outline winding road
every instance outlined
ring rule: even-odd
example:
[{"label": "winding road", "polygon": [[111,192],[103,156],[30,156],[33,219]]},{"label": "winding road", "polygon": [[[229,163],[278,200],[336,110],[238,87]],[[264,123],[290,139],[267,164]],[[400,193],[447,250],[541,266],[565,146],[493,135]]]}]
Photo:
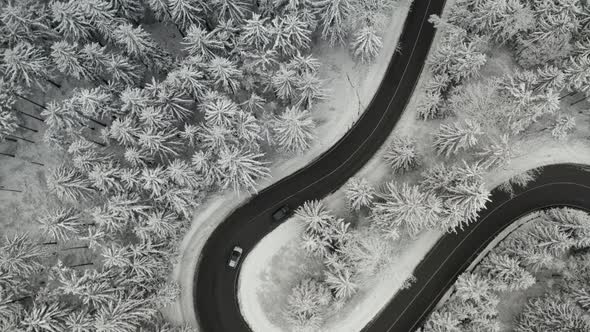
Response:
[{"label": "winding road", "polygon": [[[237,296],[238,271],[227,267],[227,260],[234,245],[242,246],[245,256],[265,236],[278,225],[273,224],[271,214],[282,205],[297,207],[307,200],[320,199],[339,188],[367,163],[385,141],[395,126],[412,94],[429,51],[435,32],[431,24],[426,21],[431,14],[441,14],[445,0],[415,0],[405,23],[400,39],[404,52],[393,56],[382,82],[370,105],[358,121],[340,141],[306,167],[266,188],[232,213],[211,235],[204,247],[195,273],[193,298],[198,322],[202,332],[243,332],[251,331],[240,312]],[[414,286],[399,293],[364,331],[396,331],[403,332],[412,331],[424,319],[457,276],[493,237],[519,215],[545,206],[566,204],[590,206],[588,188],[576,183],[578,177],[583,177],[590,188],[590,174],[571,166],[548,166],[531,188],[512,199],[501,193],[494,191],[491,202],[478,221],[460,234],[443,236],[415,271],[418,281]]]},{"label": "winding road", "polygon": [[502,191],[496,190],[492,191],[491,200],[481,212],[477,221],[457,234],[447,234],[440,239],[414,271],[417,281],[413,286],[398,293],[387,306],[363,331],[386,332],[400,332],[413,331],[421,324],[458,277],[473,261],[493,239],[514,221],[533,211],[556,206],[567,206],[590,210],[590,169],[587,165],[564,164],[556,164],[543,167],[537,179],[524,188],[515,190],[515,196],[511,197]]},{"label": "winding road", "polygon": [[217,227],[204,246],[195,276],[194,297],[197,319],[203,332],[237,332],[250,330],[240,313],[237,297],[237,284],[239,271],[230,269],[226,264],[233,246],[237,244],[243,248],[245,255],[266,235],[277,225],[271,223],[271,214],[280,207],[286,204],[294,208],[308,200],[319,199],[336,190],[366,164],[385,141],[395,126],[412,94],[416,83],[420,75],[435,33],[433,26],[428,21],[428,17],[433,14],[441,14],[445,0],[415,0],[409,13],[399,40],[402,46],[402,52],[393,56],[380,86],[369,106],[353,127],[330,149],[304,168],[265,189],[238,208],[221,224]]}]

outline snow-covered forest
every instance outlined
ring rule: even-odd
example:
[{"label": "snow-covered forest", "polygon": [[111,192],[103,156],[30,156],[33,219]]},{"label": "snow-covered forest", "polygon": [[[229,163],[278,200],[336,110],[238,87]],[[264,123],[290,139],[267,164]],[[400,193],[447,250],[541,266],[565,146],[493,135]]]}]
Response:
[{"label": "snow-covered forest", "polygon": [[514,331],[518,332],[541,331],[590,331],[589,317],[590,283],[590,257],[587,249],[590,243],[590,215],[586,212],[570,208],[554,208],[529,215],[525,224],[514,231],[487,255],[472,271],[462,274],[456,281],[451,298],[431,315],[423,327],[421,332],[448,331]]},{"label": "snow-covered forest", "polygon": [[[578,0],[532,1],[516,0],[456,0],[442,18],[434,16],[429,20],[437,27],[438,40],[432,49],[415,111],[419,123],[413,125],[413,133],[393,134],[380,156],[389,167],[389,174],[376,185],[363,178],[351,179],[344,190],[349,210],[336,216],[320,202],[308,202],[297,211],[297,218],[305,227],[300,244],[314,260],[319,256],[324,266],[320,274],[315,271],[294,286],[285,306],[285,316],[294,330],[308,328],[317,329],[360,290],[369,287],[390,257],[397,255],[395,242],[410,241],[426,230],[459,232],[463,226],[474,221],[487,200],[489,187],[484,180],[487,174],[509,166],[515,157],[526,155],[522,147],[544,137],[566,144],[573,133],[587,141],[590,93],[590,45],[587,37],[590,33],[590,7]],[[483,263],[489,271],[476,276],[466,276],[459,282],[471,285],[462,298],[456,296],[448,310],[458,317],[445,312],[435,313],[423,331],[497,331],[493,318],[495,285],[484,286],[499,275],[506,277],[504,289],[522,289],[533,285],[535,278],[512,257],[493,255]],[[521,321],[521,331],[536,331],[532,326],[542,326],[543,315],[536,311],[539,306],[553,306],[556,314],[560,309],[578,312],[552,297],[532,301]],[[538,240],[554,243],[564,253],[574,246],[569,233],[558,233],[556,225],[538,230]],[[523,187],[537,176],[534,170],[514,177],[500,187],[509,194],[515,187]],[[588,247],[588,234],[584,233],[578,244],[580,250]],[[571,268],[571,278],[583,278],[583,273]],[[545,263],[550,255],[540,252],[534,255]],[[577,329],[566,324],[566,331],[587,331],[587,327]],[[581,265],[587,264],[587,256],[574,258]],[[470,302],[473,296],[485,302],[482,306]],[[514,274],[507,274],[497,269],[514,268]],[[542,331],[556,329],[552,324]]]},{"label": "snow-covered forest", "polygon": [[[274,152],[297,153],[307,150],[315,136],[312,114],[315,105],[330,93],[318,71],[322,63],[310,52],[313,42],[322,39],[335,46],[346,46],[359,62],[371,62],[383,45],[380,35],[385,14],[396,1],[380,0],[261,0],[75,0],[63,1],[9,0],[0,2],[0,139],[3,144],[34,144],[50,150],[57,164],[39,160],[31,162],[44,168],[50,200],[57,202],[37,219],[40,232],[33,234],[7,234],[0,242],[0,331],[190,331],[191,327],[175,327],[164,320],[158,310],[170,304],[182,290],[168,278],[178,252],[178,245],[191,220],[194,210],[209,194],[226,189],[252,193],[258,181],[269,176],[268,155]],[[181,42],[171,43],[149,29],[147,24],[178,34]],[[15,153],[2,153],[2,158],[25,158]],[[22,135],[28,131],[35,133],[35,141]],[[2,191],[18,194],[19,190],[1,187]],[[73,251],[78,263],[68,265]],[[38,130],[26,125],[25,121],[34,121]]]}]

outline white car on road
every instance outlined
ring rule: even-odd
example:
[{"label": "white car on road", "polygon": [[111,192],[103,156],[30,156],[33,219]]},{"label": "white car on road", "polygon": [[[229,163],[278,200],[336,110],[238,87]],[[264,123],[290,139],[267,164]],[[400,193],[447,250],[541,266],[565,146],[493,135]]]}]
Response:
[{"label": "white car on road", "polygon": [[242,248],[238,246],[234,246],[234,247],[231,254],[229,259],[228,264],[231,268],[235,268],[238,264],[240,260],[243,250]]}]

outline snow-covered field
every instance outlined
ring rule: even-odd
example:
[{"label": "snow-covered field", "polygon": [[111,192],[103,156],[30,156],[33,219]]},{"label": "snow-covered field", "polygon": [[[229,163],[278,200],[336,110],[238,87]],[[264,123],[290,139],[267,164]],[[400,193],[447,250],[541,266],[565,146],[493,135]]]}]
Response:
[{"label": "snow-covered field", "polygon": [[[327,81],[325,85],[329,90],[329,98],[314,108],[313,116],[317,123],[316,138],[312,147],[301,155],[275,155],[272,159],[271,171],[272,177],[259,183],[258,188],[260,190],[303,167],[320,155],[341,138],[358,118],[370,101],[382,80],[390,59],[397,46],[397,41],[410,6],[411,0],[401,0],[386,25],[388,29],[384,35],[384,48],[372,64],[366,65],[355,62],[347,48],[334,48],[323,42],[315,46],[312,52],[322,64],[320,76]],[[187,322],[197,327],[192,295],[193,280],[201,250],[210,234],[235,208],[242,204],[250,197],[246,194],[239,195],[229,191],[209,197],[196,212],[192,225],[182,243],[181,256],[172,277],[184,288],[182,294],[175,304],[167,308],[166,315],[172,320],[178,322]]]}]

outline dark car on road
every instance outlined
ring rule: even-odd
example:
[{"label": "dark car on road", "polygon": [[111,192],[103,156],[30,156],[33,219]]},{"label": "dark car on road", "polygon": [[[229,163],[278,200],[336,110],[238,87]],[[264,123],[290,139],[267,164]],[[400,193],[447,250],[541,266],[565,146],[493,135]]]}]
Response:
[{"label": "dark car on road", "polygon": [[284,220],[292,215],[292,211],[289,206],[285,205],[286,206],[283,206],[277,210],[272,214],[273,221],[278,222],[282,221]]}]

